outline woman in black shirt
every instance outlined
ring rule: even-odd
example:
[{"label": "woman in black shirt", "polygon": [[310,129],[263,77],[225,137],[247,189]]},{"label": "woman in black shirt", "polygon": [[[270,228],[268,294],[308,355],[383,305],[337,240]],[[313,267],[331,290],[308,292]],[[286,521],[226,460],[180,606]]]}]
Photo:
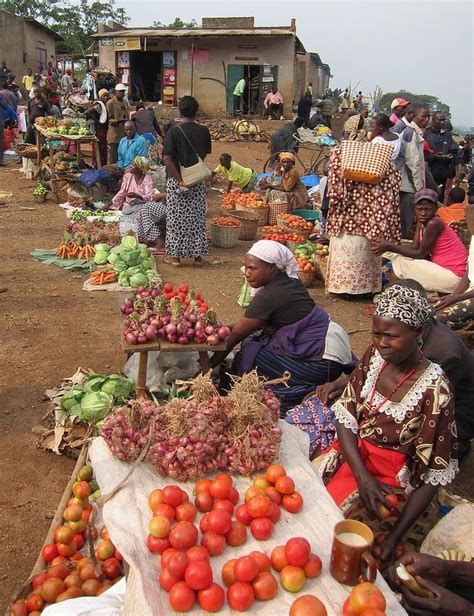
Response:
[{"label": "woman in black shirt", "polygon": [[163,152],[167,174],[166,195],[167,210],[166,231],[166,262],[176,267],[181,265],[181,258],[194,258],[195,265],[202,265],[204,256],[208,254],[208,246],[205,221],[207,204],[204,182],[186,188],[180,173],[180,167],[190,167],[198,162],[196,152],[203,161],[211,151],[211,138],[208,128],[198,124],[195,120],[199,106],[195,97],[185,96],[180,100],[179,109],[182,121],[170,128],[166,135]]}]

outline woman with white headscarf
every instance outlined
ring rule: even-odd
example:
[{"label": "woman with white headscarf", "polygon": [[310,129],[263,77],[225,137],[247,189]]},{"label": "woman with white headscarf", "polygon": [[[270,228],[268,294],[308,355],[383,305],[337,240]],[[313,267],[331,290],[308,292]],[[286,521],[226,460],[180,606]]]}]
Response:
[{"label": "woman with white headscarf", "polygon": [[[354,364],[347,335],[343,328],[333,322],[325,311],[317,306],[298,277],[299,267],[292,253],[280,243],[269,240],[260,240],[253,245],[245,257],[244,264],[245,277],[252,288],[254,296],[244,314],[235,324],[227,341],[227,351],[214,354],[211,363],[213,367],[219,364],[236,345],[246,340],[234,363],[233,370],[240,374],[256,369],[260,376],[270,379],[281,378],[286,371],[292,375],[286,386],[276,385],[270,386],[280,398],[284,412],[298,403],[319,384],[325,383],[353,369]],[[256,334],[252,339],[247,340],[252,334]]]}]

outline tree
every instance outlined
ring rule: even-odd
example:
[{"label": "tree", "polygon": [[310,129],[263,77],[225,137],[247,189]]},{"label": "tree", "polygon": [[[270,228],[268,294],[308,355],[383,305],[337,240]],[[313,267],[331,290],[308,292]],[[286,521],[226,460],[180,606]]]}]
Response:
[{"label": "tree", "polygon": [[390,113],[390,106],[393,99],[398,98],[402,98],[409,101],[414,104],[425,104],[429,107],[432,115],[436,111],[441,111],[448,117],[450,117],[450,107],[444,102],[440,101],[438,97],[426,94],[416,94],[405,90],[401,90],[396,92],[388,92],[383,95],[380,101],[380,110],[386,113]]},{"label": "tree", "polygon": [[198,27],[198,25],[195,19],[193,19],[189,22],[185,22],[180,19],[182,18],[176,17],[174,21],[168,24],[165,24],[159,21],[153,22],[153,27],[157,28],[161,28],[174,30],[179,29],[190,29]]},{"label": "tree", "polygon": [[0,9],[23,17],[31,17],[35,19],[39,19],[43,23],[47,24],[51,17],[51,13],[60,0],[0,0]]}]

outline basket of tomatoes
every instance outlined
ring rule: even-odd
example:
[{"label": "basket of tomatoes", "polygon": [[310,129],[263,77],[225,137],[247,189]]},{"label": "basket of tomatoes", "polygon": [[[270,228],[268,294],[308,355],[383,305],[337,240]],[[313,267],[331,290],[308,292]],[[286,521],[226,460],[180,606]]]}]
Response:
[{"label": "basket of tomatoes", "polygon": [[252,211],[258,215],[258,225],[262,226],[267,224],[268,218],[269,206],[264,202],[262,193],[240,193],[236,201],[236,210]]},{"label": "basket of tomatoes", "polygon": [[222,216],[220,217],[215,217],[210,220],[211,240],[213,245],[220,248],[233,248],[237,243],[242,225],[240,221],[234,217],[230,216]]},{"label": "basket of tomatoes", "polygon": [[314,286],[316,275],[316,268],[313,259],[310,257],[303,257],[295,256],[295,260],[296,259],[300,268],[300,270],[298,274],[299,278],[304,285],[304,286],[308,288]]},{"label": "basket of tomatoes", "polygon": [[284,223],[286,230],[290,233],[295,232],[303,236],[307,239],[311,234],[313,230],[314,225],[312,222],[304,220],[304,219],[298,216],[290,214],[283,214],[280,218]]},{"label": "basket of tomatoes", "polygon": [[234,210],[230,215],[236,219],[241,223],[239,238],[239,240],[250,241],[254,240],[256,236],[259,222],[259,215],[252,211],[240,211]]},{"label": "basket of tomatoes", "polygon": [[280,215],[288,213],[288,201],[282,202],[268,202],[269,210],[269,214],[268,221],[270,225],[278,224],[278,219]]},{"label": "basket of tomatoes", "polygon": [[229,192],[224,194],[222,201],[222,208],[226,211],[231,211],[235,210],[235,206],[237,198],[241,195],[237,192]]},{"label": "basket of tomatoes", "polygon": [[286,233],[285,238],[287,247],[293,252],[295,251],[297,247],[305,242],[307,238],[303,235],[294,232],[292,233]]},{"label": "basket of tomatoes", "polygon": [[264,240],[270,240],[278,242],[282,244],[285,244],[285,235],[278,234],[272,233],[261,234],[261,239]]},{"label": "basket of tomatoes", "polygon": [[[283,236],[286,235],[286,230],[283,226],[273,225],[264,225],[260,230],[260,236],[263,238],[264,235],[268,235],[270,234]],[[285,239],[284,237],[283,240]]]}]

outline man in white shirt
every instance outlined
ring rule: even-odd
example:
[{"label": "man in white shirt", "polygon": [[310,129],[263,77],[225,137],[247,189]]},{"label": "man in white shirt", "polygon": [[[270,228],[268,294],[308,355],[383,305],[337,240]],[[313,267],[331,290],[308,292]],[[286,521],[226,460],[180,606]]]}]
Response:
[{"label": "man in white shirt", "polygon": [[283,111],[283,99],[281,94],[278,90],[276,86],[274,86],[271,92],[268,93],[264,101],[264,107],[265,115],[269,114],[268,115],[268,119],[277,119],[284,120]]}]

